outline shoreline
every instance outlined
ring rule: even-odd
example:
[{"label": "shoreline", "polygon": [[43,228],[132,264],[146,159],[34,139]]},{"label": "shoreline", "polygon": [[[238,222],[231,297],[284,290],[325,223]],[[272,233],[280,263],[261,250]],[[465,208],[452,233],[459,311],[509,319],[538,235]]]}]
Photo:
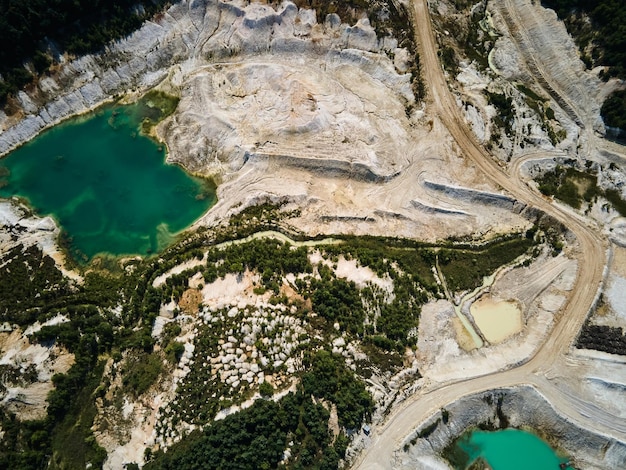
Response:
[{"label": "shoreline", "polygon": [[[136,130],[138,135],[152,142],[156,149],[163,155],[160,164],[172,167],[177,167],[184,172],[187,178],[195,181],[199,191],[198,195],[208,202],[208,208],[183,227],[171,233],[168,224],[161,228],[165,222],[160,223],[155,234],[157,241],[157,246],[148,248],[147,252],[132,252],[116,253],[109,251],[101,251],[90,256],[85,255],[70,243],[63,239],[72,236],[63,225],[57,213],[53,212],[43,214],[38,211],[28,197],[22,194],[9,195],[5,197],[0,197],[0,201],[4,201],[14,207],[27,213],[27,217],[40,218],[50,218],[55,225],[57,234],[54,243],[65,259],[62,264],[69,269],[84,269],[98,259],[105,259],[118,260],[124,258],[139,256],[145,258],[157,255],[183,237],[185,233],[197,229],[196,225],[217,202],[217,185],[211,177],[190,172],[181,163],[168,161],[168,149],[166,143],[160,140],[156,132],[143,133],[141,129],[141,118]],[[57,124],[53,124],[42,130],[35,136],[8,152],[0,159],[8,156],[22,146],[33,141],[45,131],[73,120],[78,124],[82,122],[81,118],[87,120],[99,117],[99,110],[106,112],[117,107],[121,108],[136,105],[151,90],[146,90],[143,94],[132,93],[133,101],[113,97],[91,108],[69,116]],[[153,131],[167,116],[155,122],[151,129]],[[166,243],[159,243],[159,239],[165,238]],[[146,235],[148,242],[151,237]]]},{"label": "shoreline", "polygon": [[397,465],[393,468],[406,469],[423,468],[418,465],[427,461],[436,461],[443,465],[448,463],[444,453],[465,433],[475,428],[492,431],[511,428],[529,430],[550,445],[556,453],[565,452],[577,468],[593,469],[618,468],[626,461],[626,442],[594,432],[580,426],[558,412],[552,403],[532,385],[522,385],[511,387],[494,389],[462,397],[445,406],[441,411],[416,424],[412,432],[401,441],[395,451]]},{"label": "shoreline", "polygon": [[[8,148],[9,149],[0,152],[0,161],[17,149],[33,140],[44,132],[53,128],[72,119],[87,115],[87,114],[95,112],[99,108],[109,104],[115,103],[116,99],[115,96],[111,96],[106,99],[88,108],[65,116],[57,120],[51,122],[40,129],[33,135]],[[24,122],[28,116],[24,118],[8,129],[12,129]],[[35,116],[30,114],[29,116],[39,117],[39,115]],[[5,130],[0,136],[5,132]]]}]

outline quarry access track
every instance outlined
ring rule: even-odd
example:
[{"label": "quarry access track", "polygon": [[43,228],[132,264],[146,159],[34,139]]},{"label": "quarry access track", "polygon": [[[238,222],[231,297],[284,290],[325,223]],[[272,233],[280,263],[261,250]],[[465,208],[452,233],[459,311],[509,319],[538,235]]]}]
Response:
[{"label": "quarry access track", "polygon": [[446,405],[463,397],[491,389],[524,385],[532,386],[548,399],[557,412],[575,424],[600,434],[626,441],[626,420],[618,418],[591,404],[569,393],[561,393],[560,384],[550,380],[551,372],[566,367],[566,356],[596,299],[603,280],[606,261],[606,240],[589,227],[586,221],[555,205],[532,190],[515,174],[508,175],[478,143],[462,116],[454,98],[447,85],[437,53],[437,44],[426,0],[413,0],[413,21],[424,78],[429,87],[427,106],[445,125],[460,148],[463,155],[495,183],[518,199],[550,215],[567,227],[575,236],[579,245],[577,249],[579,267],[573,289],[550,334],[532,356],[522,364],[504,371],[447,383],[429,385],[418,391],[393,411],[382,424],[374,428],[368,445],[355,460],[353,467],[367,470],[394,468],[394,453],[400,449],[405,438],[430,416]]}]

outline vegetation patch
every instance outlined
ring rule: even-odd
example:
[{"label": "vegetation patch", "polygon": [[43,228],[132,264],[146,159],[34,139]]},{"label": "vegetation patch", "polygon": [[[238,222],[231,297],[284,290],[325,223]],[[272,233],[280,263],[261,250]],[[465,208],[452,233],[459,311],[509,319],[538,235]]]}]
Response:
[{"label": "vegetation patch", "polygon": [[104,312],[119,301],[120,291],[119,279],[95,272],[86,275],[84,285],[70,286],[50,260],[35,246],[25,249],[20,246],[4,255],[2,267],[8,269],[0,278],[5,294],[2,299],[13,300],[12,308],[6,310],[4,320],[24,326],[37,320],[43,321],[60,315],[70,318],[68,322],[44,327],[30,337],[31,341],[47,344],[56,341],[74,355],[75,363],[66,374],[53,375],[54,390],[49,394],[47,416],[45,420],[20,422],[12,413],[0,409],[3,434],[0,444],[0,468],[34,469],[46,466],[50,468],[84,468],[88,465],[99,468],[107,455],[97,444],[91,430],[96,411],[93,393],[100,383],[103,369],[99,356],[110,351],[114,341],[115,319]]},{"label": "vegetation patch", "polygon": [[554,9],[564,21],[570,32],[576,40],[582,52],[585,62],[592,67],[599,65],[610,66],[606,78],[616,76],[622,78],[626,78],[626,34],[622,27],[626,22],[626,10],[620,1],[610,0],[542,0],[542,4]]},{"label": "vegetation patch", "polygon": [[506,95],[498,93],[487,92],[487,96],[488,102],[496,108],[497,114],[493,119],[494,123],[497,127],[503,128],[507,136],[513,136],[513,126],[515,115],[515,110],[512,97],[507,97]]},{"label": "vegetation patch", "polygon": [[444,16],[436,17],[439,31],[446,31],[446,35],[439,35],[441,45],[439,56],[444,67],[453,77],[458,74],[459,59],[456,55],[460,54],[478,66],[482,70],[489,69],[488,57],[494,43],[493,31],[489,31],[485,26],[486,2],[479,3],[462,0],[453,0],[454,10],[449,12]]},{"label": "vegetation patch", "polygon": [[614,327],[594,325],[587,322],[582,329],[577,342],[577,348],[590,349],[620,355],[626,356],[626,335],[621,327]]},{"label": "vegetation patch", "polygon": [[342,434],[333,440],[328,428],[329,412],[322,404],[314,401],[310,395],[300,389],[295,393],[290,393],[279,401],[258,400],[249,408],[228,416],[223,420],[215,422],[201,431],[195,431],[185,439],[170,448],[167,453],[157,452],[144,468],[148,470],[220,468],[226,470],[285,468],[290,469],[312,468],[329,469],[338,468],[340,459],[344,457],[348,439]]},{"label": "vegetation patch", "polygon": [[601,109],[601,114],[606,125],[614,128],[618,128],[626,132],[626,90],[619,90],[611,94],[604,102]]},{"label": "vegetation patch", "polygon": [[[46,73],[56,59],[49,50],[56,49],[61,53],[82,54],[99,51],[110,41],[124,37],[140,27],[144,21],[162,9],[168,2],[164,0],[76,0],[72,2],[37,0],[25,0],[18,2],[7,0],[0,0],[0,9],[3,13],[0,17],[0,40],[3,46],[0,52],[0,104],[4,104],[7,96],[14,94],[34,79],[32,71],[38,74]],[[24,67],[25,62],[30,62],[32,66],[31,71]]]},{"label": "vegetation patch", "polygon": [[156,353],[147,353],[142,351],[136,352],[130,351],[122,373],[123,375],[123,384],[133,397],[137,397],[142,395],[152,386],[163,370],[162,358]]},{"label": "vegetation patch", "polygon": [[604,190],[597,185],[597,176],[595,172],[587,171],[583,172],[570,167],[566,168],[558,166],[553,170],[536,179],[539,189],[544,195],[553,196],[560,200],[577,209],[581,208],[583,202],[590,204],[596,202],[598,197],[602,197],[606,199],[621,216],[626,216],[626,203],[617,189],[610,189]]},{"label": "vegetation patch", "polygon": [[485,246],[473,249],[442,249],[438,252],[439,266],[444,275],[449,288],[453,292],[457,291],[470,290],[482,285],[483,277],[490,275],[498,268],[508,264],[520,256],[528,252],[531,247],[535,245],[535,241],[525,236],[518,235],[508,238],[493,241]]},{"label": "vegetation patch", "polygon": [[[99,361],[93,370],[86,374],[84,386],[77,390],[77,394],[71,397],[72,402],[67,414],[54,431],[52,442],[52,455],[49,468],[54,469],[77,468],[84,468],[88,467],[101,468],[106,456],[106,451],[98,445],[91,429],[97,411],[93,393],[98,386],[104,369],[104,361]],[[45,442],[42,434],[41,445]]]},{"label": "vegetation patch", "polygon": [[597,185],[597,177],[594,173],[588,172],[583,172],[570,167],[566,168],[558,165],[554,170],[546,173],[541,177],[536,180],[539,186],[539,190],[545,195],[553,196],[560,200],[579,210],[583,202],[592,203],[599,196],[604,195],[602,190]]},{"label": "vegetation patch", "polygon": [[[48,303],[59,297],[70,293],[69,283],[57,268],[54,261],[48,256],[43,254],[40,249],[35,246],[26,248],[22,245],[18,245],[2,256],[0,264],[0,321],[27,325],[33,322],[40,310],[45,308]],[[19,227],[15,229],[19,232]]]},{"label": "vegetation patch", "polygon": [[354,373],[347,368],[342,358],[323,349],[306,357],[303,365],[309,370],[302,376],[302,386],[304,393],[326,400],[336,405],[340,427],[353,430],[359,429],[361,424],[365,419],[369,420],[374,406],[373,400],[362,382],[355,377]]},{"label": "vegetation patch", "polygon": [[156,124],[173,114],[178,105],[179,98],[168,94],[158,90],[151,90],[140,99],[138,103],[138,114],[145,116],[141,124],[141,133],[149,135]]},{"label": "vegetation patch", "polygon": [[250,206],[231,216],[228,221],[216,230],[214,242],[219,243],[226,241],[244,238],[260,231],[271,230],[275,230],[284,233],[292,238],[298,239],[298,234],[285,230],[282,221],[299,215],[299,210],[288,211],[284,211],[281,204],[263,203],[254,206]]},{"label": "vegetation patch", "polygon": [[334,404],[337,408],[340,426],[349,429],[358,429],[373,410],[373,402],[363,383],[343,364],[343,358],[322,350],[307,357],[306,370],[296,392],[290,393],[278,402],[259,400],[251,407],[209,425],[201,432],[195,432],[170,448],[167,453],[158,452],[145,469],[196,468],[252,469],[265,468],[305,468],[337,468],[340,460],[345,454],[347,439],[343,433],[333,439],[328,426],[330,415],[327,404]]},{"label": "vegetation patch", "polygon": [[202,426],[211,421],[220,410],[240,403],[249,398],[256,391],[267,393],[267,386],[261,391],[261,385],[271,378],[276,387],[284,388],[292,382],[285,372],[288,365],[292,367],[292,374],[296,373],[294,355],[299,356],[299,352],[309,341],[307,332],[296,317],[283,314],[279,308],[274,309],[268,308],[261,311],[226,309],[205,315],[194,342],[193,363],[189,363],[190,371],[178,387],[179,400],[163,408],[157,427],[158,432],[174,428],[181,421]]}]

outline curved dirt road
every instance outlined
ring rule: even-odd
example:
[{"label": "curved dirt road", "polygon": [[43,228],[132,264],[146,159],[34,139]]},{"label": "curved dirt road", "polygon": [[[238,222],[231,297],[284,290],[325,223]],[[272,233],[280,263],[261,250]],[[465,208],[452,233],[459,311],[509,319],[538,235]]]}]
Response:
[{"label": "curved dirt road", "polygon": [[619,419],[569,393],[563,393],[547,376],[550,372],[565,367],[565,356],[583,324],[587,314],[594,301],[603,278],[606,245],[604,240],[586,225],[585,221],[571,212],[557,207],[529,189],[516,174],[508,176],[478,143],[464,121],[453,97],[448,88],[437,54],[437,47],[426,0],[414,0],[414,23],[425,82],[430,86],[428,106],[444,123],[466,157],[493,181],[518,199],[549,214],[569,228],[575,235],[579,244],[579,268],[572,293],[549,337],[529,360],[521,366],[501,372],[433,386],[419,391],[395,410],[372,434],[370,445],[359,456],[353,467],[365,469],[393,468],[394,453],[401,445],[403,440],[421,422],[447,404],[464,396],[495,388],[526,384],[535,387],[540,393],[548,398],[557,411],[579,425],[599,433],[624,439],[626,435],[626,420]]}]

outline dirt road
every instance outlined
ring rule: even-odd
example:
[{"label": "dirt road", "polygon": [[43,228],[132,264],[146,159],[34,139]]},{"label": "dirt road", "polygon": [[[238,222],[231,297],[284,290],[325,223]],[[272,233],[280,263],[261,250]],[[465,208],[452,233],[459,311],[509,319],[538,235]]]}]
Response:
[{"label": "dirt road", "polygon": [[626,422],[581,399],[574,393],[561,393],[557,382],[550,381],[548,372],[565,368],[565,356],[582,326],[602,282],[605,263],[606,241],[588,226],[586,221],[571,212],[558,207],[534,192],[520,180],[518,174],[507,175],[489,154],[479,145],[462,117],[454,98],[448,88],[437,54],[437,46],[426,0],[414,0],[414,23],[424,77],[429,89],[428,104],[430,112],[436,114],[446,126],[460,148],[463,155],[497,184],[520,200],[549,214],[569,228],[575,235],[579,244],[579,269],[572,293],[550,335],[532,358],[518,367],[497,373],[444,384],[437,384],[419,391],[391,414],[381,426],[374,430],[369,447],[364,450],[355,463],[354,468],[369,469],[393,468],[394,453],[400,446],[404,438],[421,422],[447,404],[464,396],[495,388],[527,384],[533,386],[549,399],[556,410],[581,426],[600,433],[626,440]]}]

